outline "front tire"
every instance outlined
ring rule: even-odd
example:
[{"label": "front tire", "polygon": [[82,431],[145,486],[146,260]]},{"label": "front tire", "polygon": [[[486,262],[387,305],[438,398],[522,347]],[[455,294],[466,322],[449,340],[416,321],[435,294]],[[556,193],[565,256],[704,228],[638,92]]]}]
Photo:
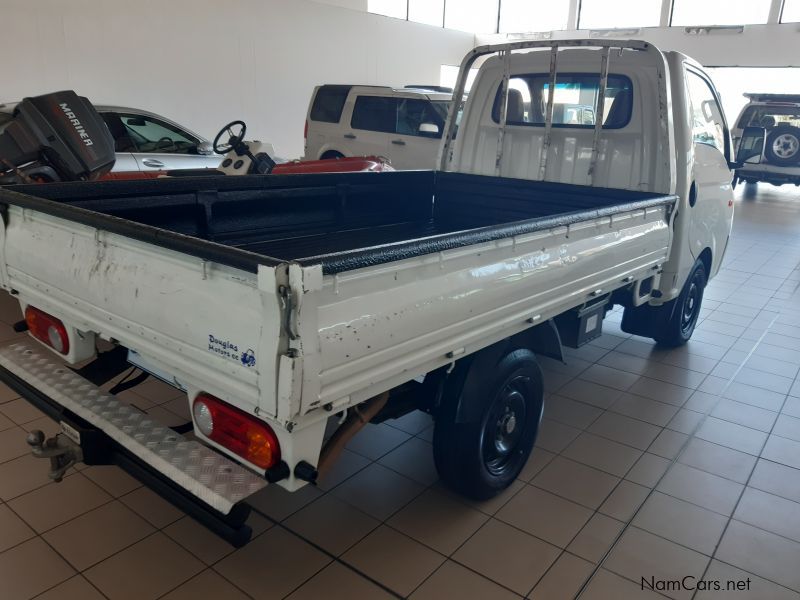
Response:
[{"label": "front tire", "polygon": [[685,344],[691,337],[695,329],[701,308],[704,290],[707,280],[707,275],[704,263],[698,259],[693,266],[681,292],[678,298],[661,307],[665,317],[654,337],[655,341],[664,346],[675,347]]},{"label": "front tire", "polygon": [[464,400],[464,389],[445,389],[443,400],[437,415],[433,440],[434,460],[440,476],[446,485],[467,497],[478,500],[489,499],[511,485],[525,465],[532,450],[538,433],[544,405],[542,373],[534,355],[529,349],[515,349],[505,354],[490,372],[481,373],[477,384],[480,389],[471,391],[471,398],[480,398],[483,402],[465,423],[459,417],[459,408]]}]

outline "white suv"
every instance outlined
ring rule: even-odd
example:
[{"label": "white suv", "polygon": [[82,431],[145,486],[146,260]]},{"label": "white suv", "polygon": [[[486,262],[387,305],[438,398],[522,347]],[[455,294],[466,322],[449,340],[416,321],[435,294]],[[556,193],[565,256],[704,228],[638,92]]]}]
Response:
[{"label": "white suv", "polygon": [[418,86],[395,89],[389,87],[353,85],[321,85],[314,89],[308,111],[305,127],[305,160],[330,159],[341,157],[372,155],[387,157],[395,169],[434,169],[441,137],[452,96],[451,89],[434,86]]},{"label": "white suv", "polygon": [[764,140],[763,154],[758,163],[746,163],[736,171],[736,177],[748,183],[755,183],[761,181],[777,185],[788,183],[800,184],[800,94],[753,94],[745,94],[749,101],[740,114],[732,131],[734,144],[737,149],[745,128],[763,128]]}]

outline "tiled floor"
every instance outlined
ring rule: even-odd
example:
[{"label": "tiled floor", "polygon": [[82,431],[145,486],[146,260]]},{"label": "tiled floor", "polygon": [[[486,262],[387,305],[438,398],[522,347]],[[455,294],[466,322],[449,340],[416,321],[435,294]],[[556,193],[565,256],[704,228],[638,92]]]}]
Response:
[{"label": "tiled floor", "polygon": [[[779,190],[762,184],[754,197],[738,190],[736,225],[723,270],[707,289],[700,326],[688,346],[668,352],[618,330],[619,312],[611,314],[603,338],[570,354],[567,365],[543,360],[549,397],[538,447],[518,481],[498,498],[481,504],[462,501],[440,486],[431,460],[431,420],[421,413],[367,428],[352,442],[332,474],[318,485],[290,495],[274,485],[253,499],[255,540],[236,551],[114,467],[91,467],[74,471],[60,484],[47,484],[45,464],[28,456],[23,430],[54,426],[6,389],[0,389],[0,598],[116,599],[363,598],[453,598],[620,599],[658,596],[642,590],[642,580],[720,580],[723,591],[661,590],[664,597],[800,599],[800,199],[795,189]],[[186,420],[186,406],[172,389],[150,382],[126,394],[129,401],[176,424]],[[14,337],[9,324],[18,318],[15,306],[5,296],[0,301],[0,341]],[[727,581],[749,581],[749,591],[724,592]]]}]

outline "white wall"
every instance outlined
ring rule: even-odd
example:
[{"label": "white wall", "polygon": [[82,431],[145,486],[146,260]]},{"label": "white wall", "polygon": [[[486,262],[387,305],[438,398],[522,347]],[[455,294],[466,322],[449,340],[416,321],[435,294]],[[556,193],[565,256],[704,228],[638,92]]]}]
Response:
[{"label": "white wall", "polygon": [[[314,85],[325,83],[405,84],[439,80],[441,63],[457,64],[474,43],[473,35],[426,26],[305,0],[75,0],[2,0],[2,22],[0,26],[0,56],[4,56],[0,103],[60,89],[72,89],[98,103],[133,106],[159,112],[210,138],[227,121],[241,118],[248,123],[248,138],[271,141],[280,155],[293,158],[302,154],[302,134],[308,99]],[[345,4],[351,0],[330,0]]]},{"label": "white wall", "polygon": [[316,2],[338,6],[355,10],[367,11],[368,7],[368,0],[312,0]]}]

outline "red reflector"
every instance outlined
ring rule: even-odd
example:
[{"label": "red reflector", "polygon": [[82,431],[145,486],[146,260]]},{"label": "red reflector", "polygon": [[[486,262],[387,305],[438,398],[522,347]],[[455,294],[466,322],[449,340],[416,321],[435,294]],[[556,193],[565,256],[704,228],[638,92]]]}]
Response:
[{"label": "red reflector", "polygon": [[197,429],[212,440],[250,462],[264,469],[268,469],[280,461],[280,448],[276,435],[267,424],[239,409],[233,407],[213,396],[201,392],[193,402],[193,413]]},{"label": "red reflector", "polygon": [[64,324],[58,319],[32,306],[27,306],[25,312],[25,320],[31,334],[36,338],[60,353],[65,355],[69,353],[69,338]]}]

